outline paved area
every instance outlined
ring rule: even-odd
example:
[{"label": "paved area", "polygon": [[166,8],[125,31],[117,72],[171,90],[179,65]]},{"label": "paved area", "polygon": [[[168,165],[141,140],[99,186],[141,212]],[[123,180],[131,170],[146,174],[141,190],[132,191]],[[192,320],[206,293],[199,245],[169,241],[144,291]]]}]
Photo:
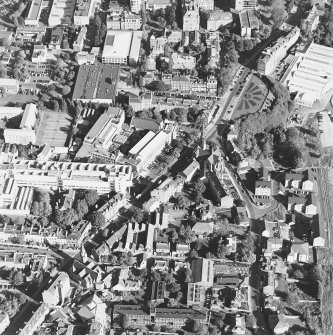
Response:
[{"label": "paved area", "polygon": [[36,145],[40,145],[49,144],[50,146],[61,147],[65,146],[68,136],[70,128],[71,122],[71,118],[68,114],[60,112],[48,111],[44,111],[41,113],[41,117],[39,129],[37,131],[37,138]]}]

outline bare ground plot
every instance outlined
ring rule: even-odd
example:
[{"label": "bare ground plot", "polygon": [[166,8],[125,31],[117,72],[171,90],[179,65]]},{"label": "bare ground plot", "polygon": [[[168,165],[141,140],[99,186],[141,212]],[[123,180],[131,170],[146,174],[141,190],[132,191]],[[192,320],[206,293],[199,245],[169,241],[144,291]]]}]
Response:
[{"label": "bare ground plot", "polygon": [[47,144],[51,146],[61,147],[66,145],[67,140],[70,129],[71,122],[71,118],[68,114],[59,112],[47,111],[41,112],[41,119],[39,128],[37,131],[37,138],[36,145],[42,145]]}]

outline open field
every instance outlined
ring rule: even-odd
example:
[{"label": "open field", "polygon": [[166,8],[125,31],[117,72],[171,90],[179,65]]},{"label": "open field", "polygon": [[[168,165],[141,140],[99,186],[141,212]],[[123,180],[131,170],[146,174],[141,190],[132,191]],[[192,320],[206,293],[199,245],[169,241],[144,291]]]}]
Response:
[{"label": "open field", "polygon": [[39,145],[49,144],[51,146],[61,147],[64,146],[67,140],[70,128],[71,120],[70,116],[65,113],[50,111],[42,111],[41,114],[41,119],[39,128],[37,131],[37,139],[36,144]]}]

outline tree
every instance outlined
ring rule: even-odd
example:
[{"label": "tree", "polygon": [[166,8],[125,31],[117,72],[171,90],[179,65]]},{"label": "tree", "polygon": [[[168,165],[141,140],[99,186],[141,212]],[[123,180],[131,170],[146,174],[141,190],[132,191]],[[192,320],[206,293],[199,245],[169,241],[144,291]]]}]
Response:
[{"label": "tree", "polygon": [[198,320],[191,320],[190,329],[191,332],[196,333],[200,330],[200,324]]},{"label": "tree", "polygon": [[96,213],[92,213],[89,219],[90,219],[91,222],[93,227],[98,228],[98,229],[104,226],[106,222],[105,219],[104,215],[100,212],[94,212]]},{"label": "tree", "polygon": [[10,45],[10,43],[8,39],[6,38],[1,38],[0,41],[0,46],[2,46],[6,48],[8,48]]},{"label": "tree", "polygon": [[94,206],[97,202],[99,200],[99,196],[96,190],[87,190],[84,195],[84,197],[86,201],[88,206]]},{"label": "tree", "polygon": [[181,290],[181,288],[180,284],[176,283],[172,283],[171,285],[170,283],[170,291],[171,293],[175,293]]},{"label": "tree", "polygon": [[119,321],[118,322],[120,327],[124,329],[127,329],[128,328],[130,324],[130,320],[128,316],[129,315],[123,314],[122,313],[119,317]]},{"label": "tree", "polygon": [[248,39],[244,40],[244,50],[252,50],[254,46],[254,44],[252,40],[251,39]]},{"label": "tree", "polygon": [[85,199],[76,199],[76,201],[74,203],[74,208],[76,211],[78,218],[81,219],[84,215],[88,213],[89,210],[88,207],[87,203]]},{"label": "tree", "polygon": [[275,28],[276,27],[280,26],[283,22],[287,14],[287,13],[284,6],[284,2],[282,2],[279,0],[273,0],[270,7],[271,17],[274,23]]},{"label": "tree", "polygon": [[62,93],[65,97],[67,95],[71,92],[71,88],[67,85],[64,85],[62,89]]},{"label": "tree", "polygon": [[141,90],[143,87],[143,78],[141,74],[140,74],[138,78],[138,85]]},{"label": "tree", "polygon": [[24,279],[23,275],[21,271],[13,270],[12,270],[9,276],[9,280],[13,286],[19,286],[23,284],[24,283]]},{"label": "tree", "polygon": [[154,80],[156,81],[153,81],[147,85],[147,88],[152,91],[169,91],[171,89],[171,85],[165,83],[159,80]]},{"label": "tree", "polygon": [[63,113],[67,113],[68,111],[68,107],[67,103],[65,99],[62,99],[61,102],[61,110]]}]

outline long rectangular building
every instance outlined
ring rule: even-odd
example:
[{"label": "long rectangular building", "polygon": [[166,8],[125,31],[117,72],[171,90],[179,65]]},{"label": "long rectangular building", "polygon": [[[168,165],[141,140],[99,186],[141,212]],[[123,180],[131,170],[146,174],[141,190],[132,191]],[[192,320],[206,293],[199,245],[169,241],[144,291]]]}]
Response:
[{"label": "long rectangular building", "polygon": [[262,54],[258,61],[257,68],[258,72],[265,75],[268,75],[272,73],[283,58],[287,55],[287,51],[296,43],[300,36],[300,30],[298,27],[294,27],[288,34],[288,35],[284,37],[280,37],[272,46],[265,49]]},{"label": "long rectangular building", "polygon": [[333,48],[320,45],[312,42],[304,54],[300,54],[299,57],[284,80],[284,82],[292,93],[297,93],[296,100],[298,104],[310,107],[314,104],[313,103],[322,99],[324,93],[333,87]]},{"label": "long rectangular building", "polygon": [[78,163],[56,162],[48,161],[42,164],[32,160],[25,160],[21,161],[17,161],[11,165],[5,164],[0,166],[0,182],[5,182],[7,178],[12,177],[14,178],[17,186],[28,187],[36,187],[54,189],[60,188],[67,189],[88,189],[95,190],[100,194],[112,192],[112,191],[126,193],[127,189],[132,185],[132,168],[128,165],[106,164]]},{"label": "long rectangular building", "polygon": [[75,10],[76,0],[54,0],[51,8],[49,16],[48,23],[50,27],[54,27],[58,25],[69,24],[72,22],[73,15]]},{"label": "long rectangular building", "polygon": [[82,26],[89,25],[91,19],[93,18],[96,6],[101,1],[97,0],[77,0],[75,8],[74,17],[74,24],[78,26]]},{"label": "long rectangular building", "polygon": [[29,5],[27,15],[24,22],[26,26],[38,26],[40,15],[41,15],[42,7],[43,0],[32,0]]}]

